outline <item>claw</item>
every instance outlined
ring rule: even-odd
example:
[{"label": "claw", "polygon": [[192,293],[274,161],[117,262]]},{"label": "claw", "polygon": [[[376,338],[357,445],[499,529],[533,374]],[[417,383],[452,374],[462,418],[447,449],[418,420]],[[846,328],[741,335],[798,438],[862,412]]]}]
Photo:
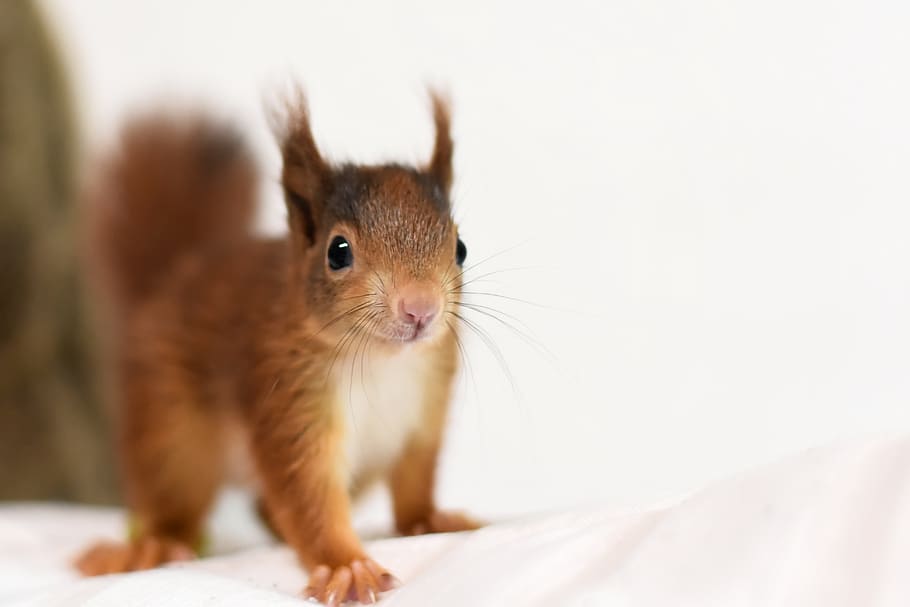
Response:
[{"label": "claw", "polygon": [[332,569],[324,565],[314,568],[308,584],[303,593],[306,598],[320,601],[329,607],[337,607],[347,600],[352,600],[364,604],[373,604],[377,602],[379,594],[400,585],[397,579],[371,559],[354,560],[348,565],[339,566]]}]

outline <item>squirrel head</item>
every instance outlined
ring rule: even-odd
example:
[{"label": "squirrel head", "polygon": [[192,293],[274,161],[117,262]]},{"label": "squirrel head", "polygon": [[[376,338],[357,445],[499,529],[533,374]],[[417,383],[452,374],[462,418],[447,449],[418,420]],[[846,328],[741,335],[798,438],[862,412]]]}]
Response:
[{"label": "squirrel head", "polygon": [[308,310],[307,321],[330,342],[361,333],[392,346],[431,340],[446,331],[447,315],[452,314],[466,252],[452,217],[450,197],[453,149],[448,106],[438,94],[431,93],[436,142],[429,162],[419,167],[391,164],[368,166],[348,164],[332,165],[324,160],[311,133],[308,111],[302,97],[290,112],[287,131],[281,143],[283,162],[282,177],[294,258],[293,281]]}]

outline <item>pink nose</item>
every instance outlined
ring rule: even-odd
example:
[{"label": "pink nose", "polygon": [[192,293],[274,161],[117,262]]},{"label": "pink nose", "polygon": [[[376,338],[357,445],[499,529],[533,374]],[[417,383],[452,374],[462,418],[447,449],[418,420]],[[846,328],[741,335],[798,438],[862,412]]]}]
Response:
[{"label": "pink nose", "polygon": [[439,310],[439,304],[434,298],[422,295],[402,297],[399,301],[399,315],[402,321],[420,328],[427,326],[434,318],[437,314]]}]

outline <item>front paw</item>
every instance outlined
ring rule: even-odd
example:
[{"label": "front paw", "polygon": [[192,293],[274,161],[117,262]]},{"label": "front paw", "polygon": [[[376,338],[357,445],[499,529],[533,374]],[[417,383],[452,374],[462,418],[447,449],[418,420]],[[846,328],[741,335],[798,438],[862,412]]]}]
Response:
[{"label": "front paw", "polygon": [[442,533],[477,530],[483,524],[462,513],[446,511],[436,510],[423,519],[405,526],[401,531],[406,535],[419,535],[431,533]]},{"label": "front paw", "polygon": [[370,558],[358,559],[349,564],[332,568],[326,565],[320,565],[313,569],[304,593],[305,597],[319,601],[329,607],[336,607],[345,601],[354,600],[364,604],[372,604],[377,602],[379,593],[396,588],[400,583],[394,576]]}]

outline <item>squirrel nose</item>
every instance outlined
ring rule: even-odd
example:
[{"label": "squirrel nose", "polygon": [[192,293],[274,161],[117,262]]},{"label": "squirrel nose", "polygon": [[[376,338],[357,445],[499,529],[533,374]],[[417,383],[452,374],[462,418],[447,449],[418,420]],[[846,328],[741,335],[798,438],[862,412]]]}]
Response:
[{"label": "squirrel nose", "polygon": [[425,295],[413,295],[402,297],[399,301],[399,313],[401,320],[408,324],[414,325],[419,328],[427,326],[435,317],[438,313],[439,309],[439,303],[432,297]]}]

